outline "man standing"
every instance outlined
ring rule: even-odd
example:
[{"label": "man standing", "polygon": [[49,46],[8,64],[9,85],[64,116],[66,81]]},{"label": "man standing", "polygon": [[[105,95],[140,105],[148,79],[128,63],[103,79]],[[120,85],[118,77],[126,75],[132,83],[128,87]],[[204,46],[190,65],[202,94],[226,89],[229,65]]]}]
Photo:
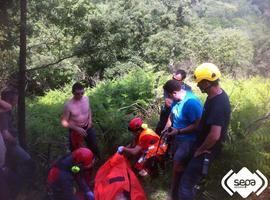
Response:
[{"label": "man standing", "polygon": [[173,160],[173,167],[172,188],[171,195],[173,200],[178,200],[178,192],[179,182],[181,178],[182,173],[189,160],[192,156],[193,150],[197,137],[197,128],[201,117],[202,111],[202,106],[200,101],[192,92],[181,89],[181,82],[174,80],[168,80],[164,86],[164,90],[173,101],[171,112],[168,122],[167,126],[171,125],[171,131],[167,132],[167,136],[175,136],[174,142],[176,149]]},{"label": "man standing", "polygon": [[[6,147],[3,139],[1,131],[0,132],[0,168],[2,168],[4,166],[5,162]],[[12,106],[8,103],[4,101],[1,98],[0,101],[0,113],[6,112],[11,110],[12,108]]]},{"label": "man standing", "polygon": [[[6,145],[7,151],[5,163],[7,168],[5,175],[11,191],[12,191],[12,198],[15,199],[22,185],[26,181],[30,181],[34,174],[35,169],[35,165],[29,154],[19,145],[18,138],[18,133],[16,128],[14,125],[14,120],[11,111],[10,111],[0,113],[0,131]],[[13,107],[16,106],[18,99],[18,95],[17,91],[13,90],[4,90],[1,94],[1,98],[8,103]]]},{"label": "man standing", "polygon": [[194,75],[196,81],[198,86],[202,92],[207,94],[207,98],[205,103],[203,112],[199,127],[198,142],[197,140],[196,150],[193,157],[184,172],[181,180],[179,193],[181,200],[194,200],[196,196],[194,187],[198,184],[202,177],[206,175],[208,170],[209,166],[216,157],[221,151],[222,143],[225,139],[230,119],[230,114],[231,112],[229,99],[227,95],[223,89],[219,85],[219,78],[222,76],[219,70],[214,64],[208,63],[204,63],[196,68]]},{"label": "man standing", "polygon": [[[164,91],[164,104],[162,107],[160,115],[160,118],[156,128],[155,132],[160,135],[162,130],[165,128],[167,121],[171,111],[173,100],[168,95],[166,91]],[[190,91],[192,90],[190,86],[183,82],[186,77],[186,73],[184,70],[180,69],[173,73],[172,80],[174,80],[178,81],[181,85],[181,89],[185,90],[186,91]]]},{"label": "man standing", "polygon": [[[10,199],[9,194],[7,183],[5,179],[5,164],[6,148],[5,143],[3,139],[1,131],[0,132],[0,199],[4,199],[6,200]],[[6,112],[12,109],[12,106],[6,102],[0,99],[0,113]]]},{"label": "man standing", "polygon": [[99,158],[99,152],[96,140],[96,133],[93,127],[92,118],[92,114],[88,97],[84,95],[84,88],[81,83],[76,82],[72,87],[73,98],[72,98],[65,103],[64,110],[61,121],[62,126],[70,130],[69,134],[70,150],[72,151],[78,148],[83,146],[84,138],[88,146],[95,155],[95,156]]},{"label": "man standing", "polygon": [[175,80],[179,81],[181,84],[181,89],[183,89],[187,91],[192,91],[191,85],[190,87],[188,84],[184,83],[184,81],[186,77],[186,71],[182,69],[181,69],[177,70],[177,71],[173,73],[173,75],[172,79]]}]

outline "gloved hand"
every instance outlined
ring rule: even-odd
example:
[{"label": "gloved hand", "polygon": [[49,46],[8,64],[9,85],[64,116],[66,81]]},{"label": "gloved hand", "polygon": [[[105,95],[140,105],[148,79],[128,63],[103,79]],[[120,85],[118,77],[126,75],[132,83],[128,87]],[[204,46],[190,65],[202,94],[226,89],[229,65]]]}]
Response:
[{"label": "gloved hand", "polygon": [[90,191],[86,193],[87,200],[94,200],[94,193],[91,191]]},{"label": "gloved hand", "polygon": [[117,150],[118,153],[121,154],[123,152],[124,146],[119,146]]}]

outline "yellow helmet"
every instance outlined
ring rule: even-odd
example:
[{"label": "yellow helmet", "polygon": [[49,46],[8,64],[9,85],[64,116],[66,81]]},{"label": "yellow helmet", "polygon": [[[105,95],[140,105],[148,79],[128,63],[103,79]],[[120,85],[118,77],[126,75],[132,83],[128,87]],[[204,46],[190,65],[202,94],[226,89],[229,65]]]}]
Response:
[{"label": "yellow helmet", "polygon": [[221,77],[221,74],[217,66],[211,63],[203,63],[196,68],[194,72],[194,76],[196,83],[198,83],[203,80],[215,81]]}]

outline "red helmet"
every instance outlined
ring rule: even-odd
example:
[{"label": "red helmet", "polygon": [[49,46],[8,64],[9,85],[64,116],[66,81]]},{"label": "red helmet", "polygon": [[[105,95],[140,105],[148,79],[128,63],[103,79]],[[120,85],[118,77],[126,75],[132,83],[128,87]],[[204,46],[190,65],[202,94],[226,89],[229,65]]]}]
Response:
[{"label": "red helmet", "polygon": [[129,122],[128,130],[131,131],[136,131],[140,129],[143,123],[142,119],[138,117],[134,118]]},{"label": "red helmet", "polygon": [[94,158],[92,151],[87,148],[79,148],[75,150],[72,153],[73,160],[73,164],[77,165],[81,165],[85,168],[87,168],[91,167],[92,162],[93,160],[93,156]]}]

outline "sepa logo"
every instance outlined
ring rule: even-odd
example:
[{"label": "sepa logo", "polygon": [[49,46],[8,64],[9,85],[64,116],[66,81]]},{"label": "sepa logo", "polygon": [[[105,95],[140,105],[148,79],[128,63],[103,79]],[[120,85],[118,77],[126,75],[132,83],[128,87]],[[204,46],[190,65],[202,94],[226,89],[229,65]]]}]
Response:
[{"label": "sepa logo", "polygon": [[267,178],[258,170],[257,169],[255,173],[251,173],[246,167],[243,167],[238,173],[234,173],[231,169],[223,178],[221,182],[222,186],[231,196],[236,192],[238,192],[243,198],[247,198],[253,191],[258,196],[267,188],[268,182]]}]

